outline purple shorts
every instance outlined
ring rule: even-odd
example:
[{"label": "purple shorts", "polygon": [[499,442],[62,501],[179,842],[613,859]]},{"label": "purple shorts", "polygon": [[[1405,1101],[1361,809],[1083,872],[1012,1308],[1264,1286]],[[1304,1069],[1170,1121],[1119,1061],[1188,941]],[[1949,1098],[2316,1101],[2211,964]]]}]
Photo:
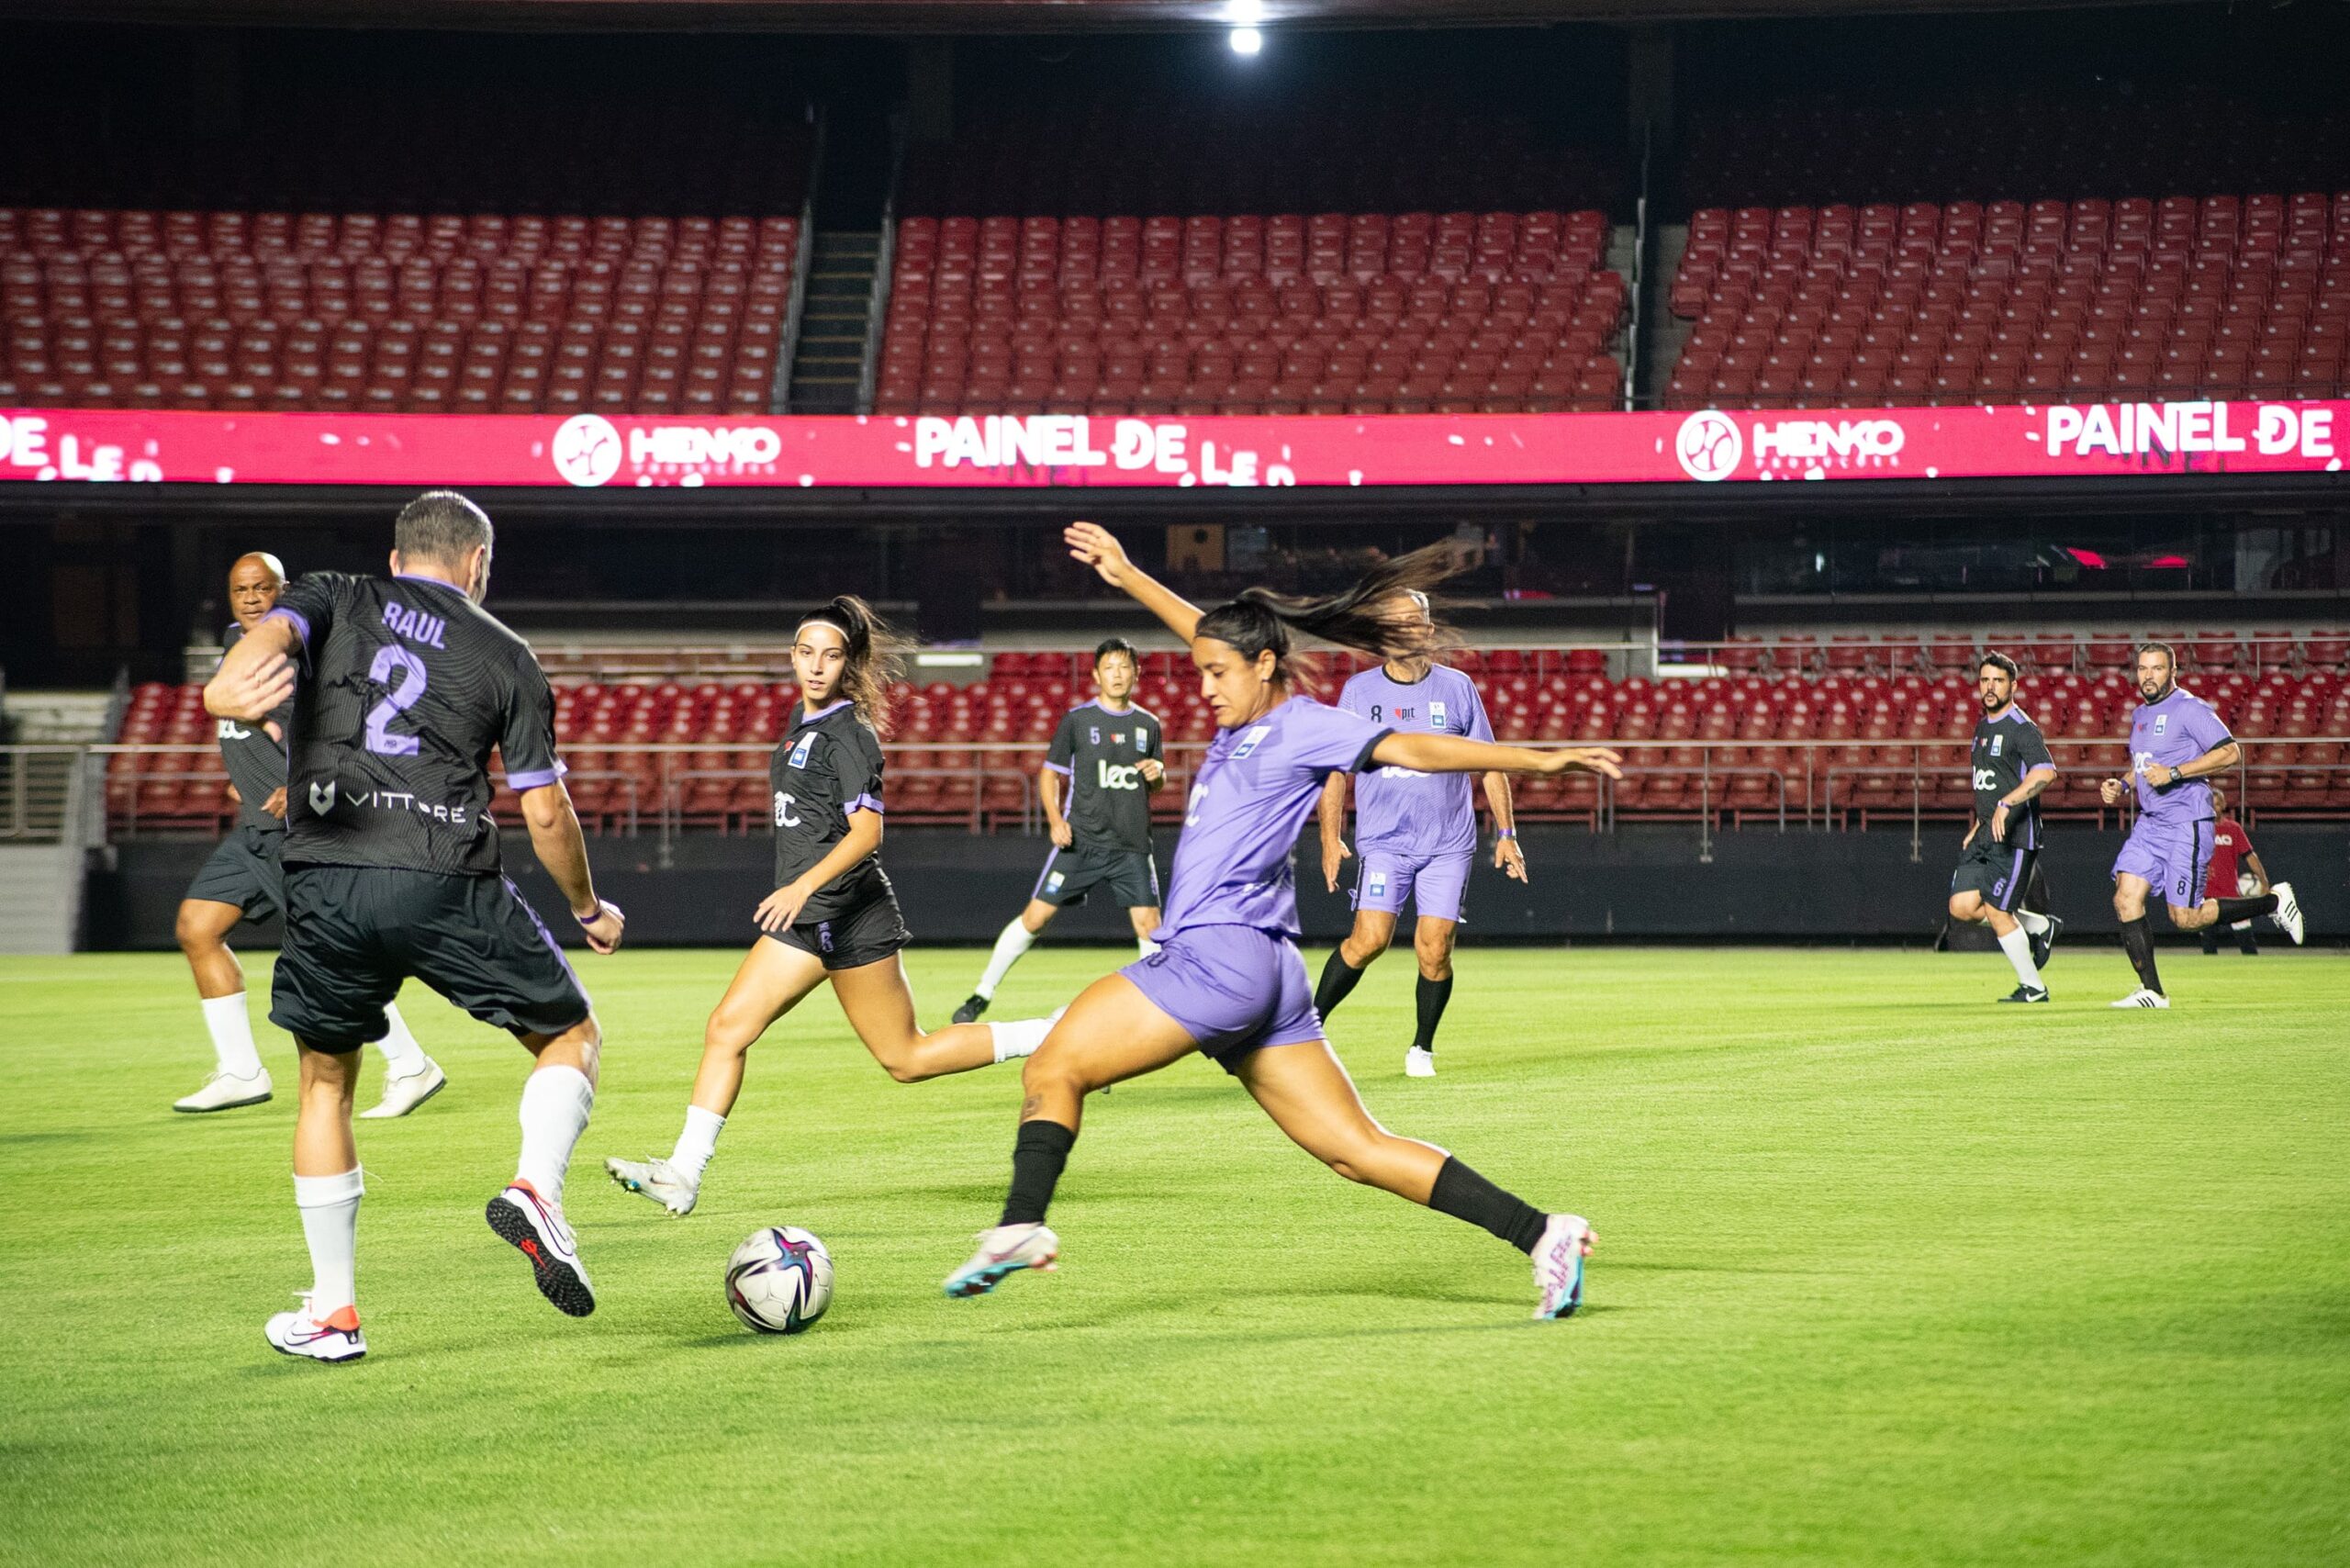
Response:
[{"label": "purple shorts", "polygon": [[1457,922],[1464,919],[1465,892],[1476,852],[1471,850],[1449,854],[1411,857],[1368,850],[1360,854],[1352,907],[1399,914],[1407,901],[1415,902],[1418,916]]},{"label": "purple shorts", "polygon": [[1232,1072],[1243,1057],[1259,1048],[1324,1040],[1325,1034],[1305,963],[1296,945],[1285,936],[1243,925],[1219,924],[1190,928],[1167,939],[1159,951],[1120,970],[1150,1002],[1183,1027],[1204,1055]]},{"label": "purple shorts", "polygon": [[2151,822],[2142,816],[2132,828],[2112,868],[2114,876],[2133,875],[2145,880],[2153,891],[2175,908],[2196,908],[2202,902],[2207,869],[2213,852],[2214,823],[2210,819],[2180,823]]}]

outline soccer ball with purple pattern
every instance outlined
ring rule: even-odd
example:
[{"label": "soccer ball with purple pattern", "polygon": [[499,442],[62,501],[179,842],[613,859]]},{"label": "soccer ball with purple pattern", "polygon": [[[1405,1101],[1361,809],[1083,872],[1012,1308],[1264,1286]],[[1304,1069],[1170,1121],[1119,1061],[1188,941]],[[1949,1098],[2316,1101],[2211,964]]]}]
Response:
[{"label": "soccer ball with purple pattern", "polygon": [[733,1250],[725,1273],[726,1301],[737,1318],[756,1333],[794,1334],[811,1327],[827,1310],[833,1292],[834,1270],[829,1253],[819,1238],[808,1231],[789,1226],[765,1227],[752,1233]]}]

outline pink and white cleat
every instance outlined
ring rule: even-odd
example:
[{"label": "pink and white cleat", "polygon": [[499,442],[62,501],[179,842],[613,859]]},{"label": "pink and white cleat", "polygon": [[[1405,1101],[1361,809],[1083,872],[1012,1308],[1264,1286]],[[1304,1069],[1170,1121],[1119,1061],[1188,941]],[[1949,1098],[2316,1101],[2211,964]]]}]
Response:
[{"label": "pink and white cleat", "polygon": [[298,1310],[274,1315],[264,1325],[265,1338],[282,1354],[332,1363],[361,1359],[367,1351],[355,1307],[347,1305],[334,1311],[322,1322],[311,1317],[311,1294],[302,1292],[298,1296],[301,1305]]},{"label": "pink and white cleat", "polygon": [[1539,1319],[1564,1318],[1574,1314],[1582,1301],[1585,1258],[1592,1252],[1596,1238],[1583,1216],[1571,1215],[1551,1215],[1530,1259],[1539,1298],[1534,1316]]}]

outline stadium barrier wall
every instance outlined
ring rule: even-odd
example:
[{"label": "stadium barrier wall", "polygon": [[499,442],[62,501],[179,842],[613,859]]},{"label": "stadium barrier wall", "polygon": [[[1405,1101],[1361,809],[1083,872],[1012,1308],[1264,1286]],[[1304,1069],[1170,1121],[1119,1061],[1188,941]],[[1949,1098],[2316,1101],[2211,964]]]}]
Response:
[{"label": "stadium barrier wall", "polygon": [[0,480],[297,485],[668,486],[913,487],[1505,486],[1795,479],[1932,479],[2340,472],[2350,434],[2350,401],[2019,404],[1922,408],[1354,416],[881,415],[690,420],[643,417],[0,409]]},{"label": "stadium barrier wall", "polygon": [[[1695,827],[1659,826],[1596,835],[1573,827],[1536,827],[1523,832],[1532,880],[1516,885],[1482,861],[1471,885],[1464,940],[1710,939],[1759,941],[1861,938],[1930,942],[1939,934],[1961,834],[1954,826],[1930,834],[1915,861],[1908,833],[1746,832],[1714,834],[1705,860]],[[676,841],[666,868],[646,840],[590,840],[599,892],[628,912],[632,944],[739,946],[752,937],[751,909],[771,888],[771,844],[760,837],[691,836]],[[1023,905],[1048,847],[1042,837],[906,831],[891,836],[883,856],[915,935],[923,943],[987,943]],[[212,843],[151,840],[116,846],[112,868],[90,873],[84,946],[111,949],[171,949],[175,908]],[[2350,825],[2280,823],[2258,829],[2255,841],[2270,873],[2294,882],[2313,937],[2350,938]],[[2055,825],[2042,861],[2053,906],[2075,936],[2114,933],[2108,871],[2124,834]],[[1348,897],[1325,891],[1311,828],[1299,857],[1301,915],[1310,941],[1329,943],[1349,924]],[[507,837],[508,868],[565,942],[576,941],[559,895],[519,833]],[[1095,904],[1066,911],[1051,928],[1052,940],[1131,941],[1122,912]],[[235,946],[266,948],[277,935],[268,924],[240,929]],[[1171,864],[1174,834],[1158,839],[1162,879]]]}]

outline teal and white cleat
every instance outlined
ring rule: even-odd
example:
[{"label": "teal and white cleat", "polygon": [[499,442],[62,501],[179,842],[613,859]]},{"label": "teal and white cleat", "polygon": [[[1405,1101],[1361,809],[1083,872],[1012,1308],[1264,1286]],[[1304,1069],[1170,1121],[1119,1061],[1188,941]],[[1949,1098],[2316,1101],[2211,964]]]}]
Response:
[{"label": "teal and white cleat", "polygon": [[1039,1222],[999,1226],[979,1235],[979,1247],[972,1258],[946,1280],[944,1289],[949,1297],[966,1298],[990,1293],[1003,1277],[1027,1268],[1048,1271],[1057,1268],[1058,1238],[1054,1232]]},{"label": "teal and white cleat", "polygon": [[639,1162],[609,1158],[604,1161],[609,1176],[624,1188],[656,1202],[674,1215],[681,1216],[691,1214],[698,1201],[698,1183],[688,1180],[666,1159],[658,1159]]},{"label": "teal and white cleat", "polygon": [[1534,1316],[1539,1319],[1564,1318],[1574,1314],[1582,1301],[1585,1260],[1596,1238],[1584,1218],[1572,1215],[1551,1215],[1531,1257],[1539,1299]]}]

